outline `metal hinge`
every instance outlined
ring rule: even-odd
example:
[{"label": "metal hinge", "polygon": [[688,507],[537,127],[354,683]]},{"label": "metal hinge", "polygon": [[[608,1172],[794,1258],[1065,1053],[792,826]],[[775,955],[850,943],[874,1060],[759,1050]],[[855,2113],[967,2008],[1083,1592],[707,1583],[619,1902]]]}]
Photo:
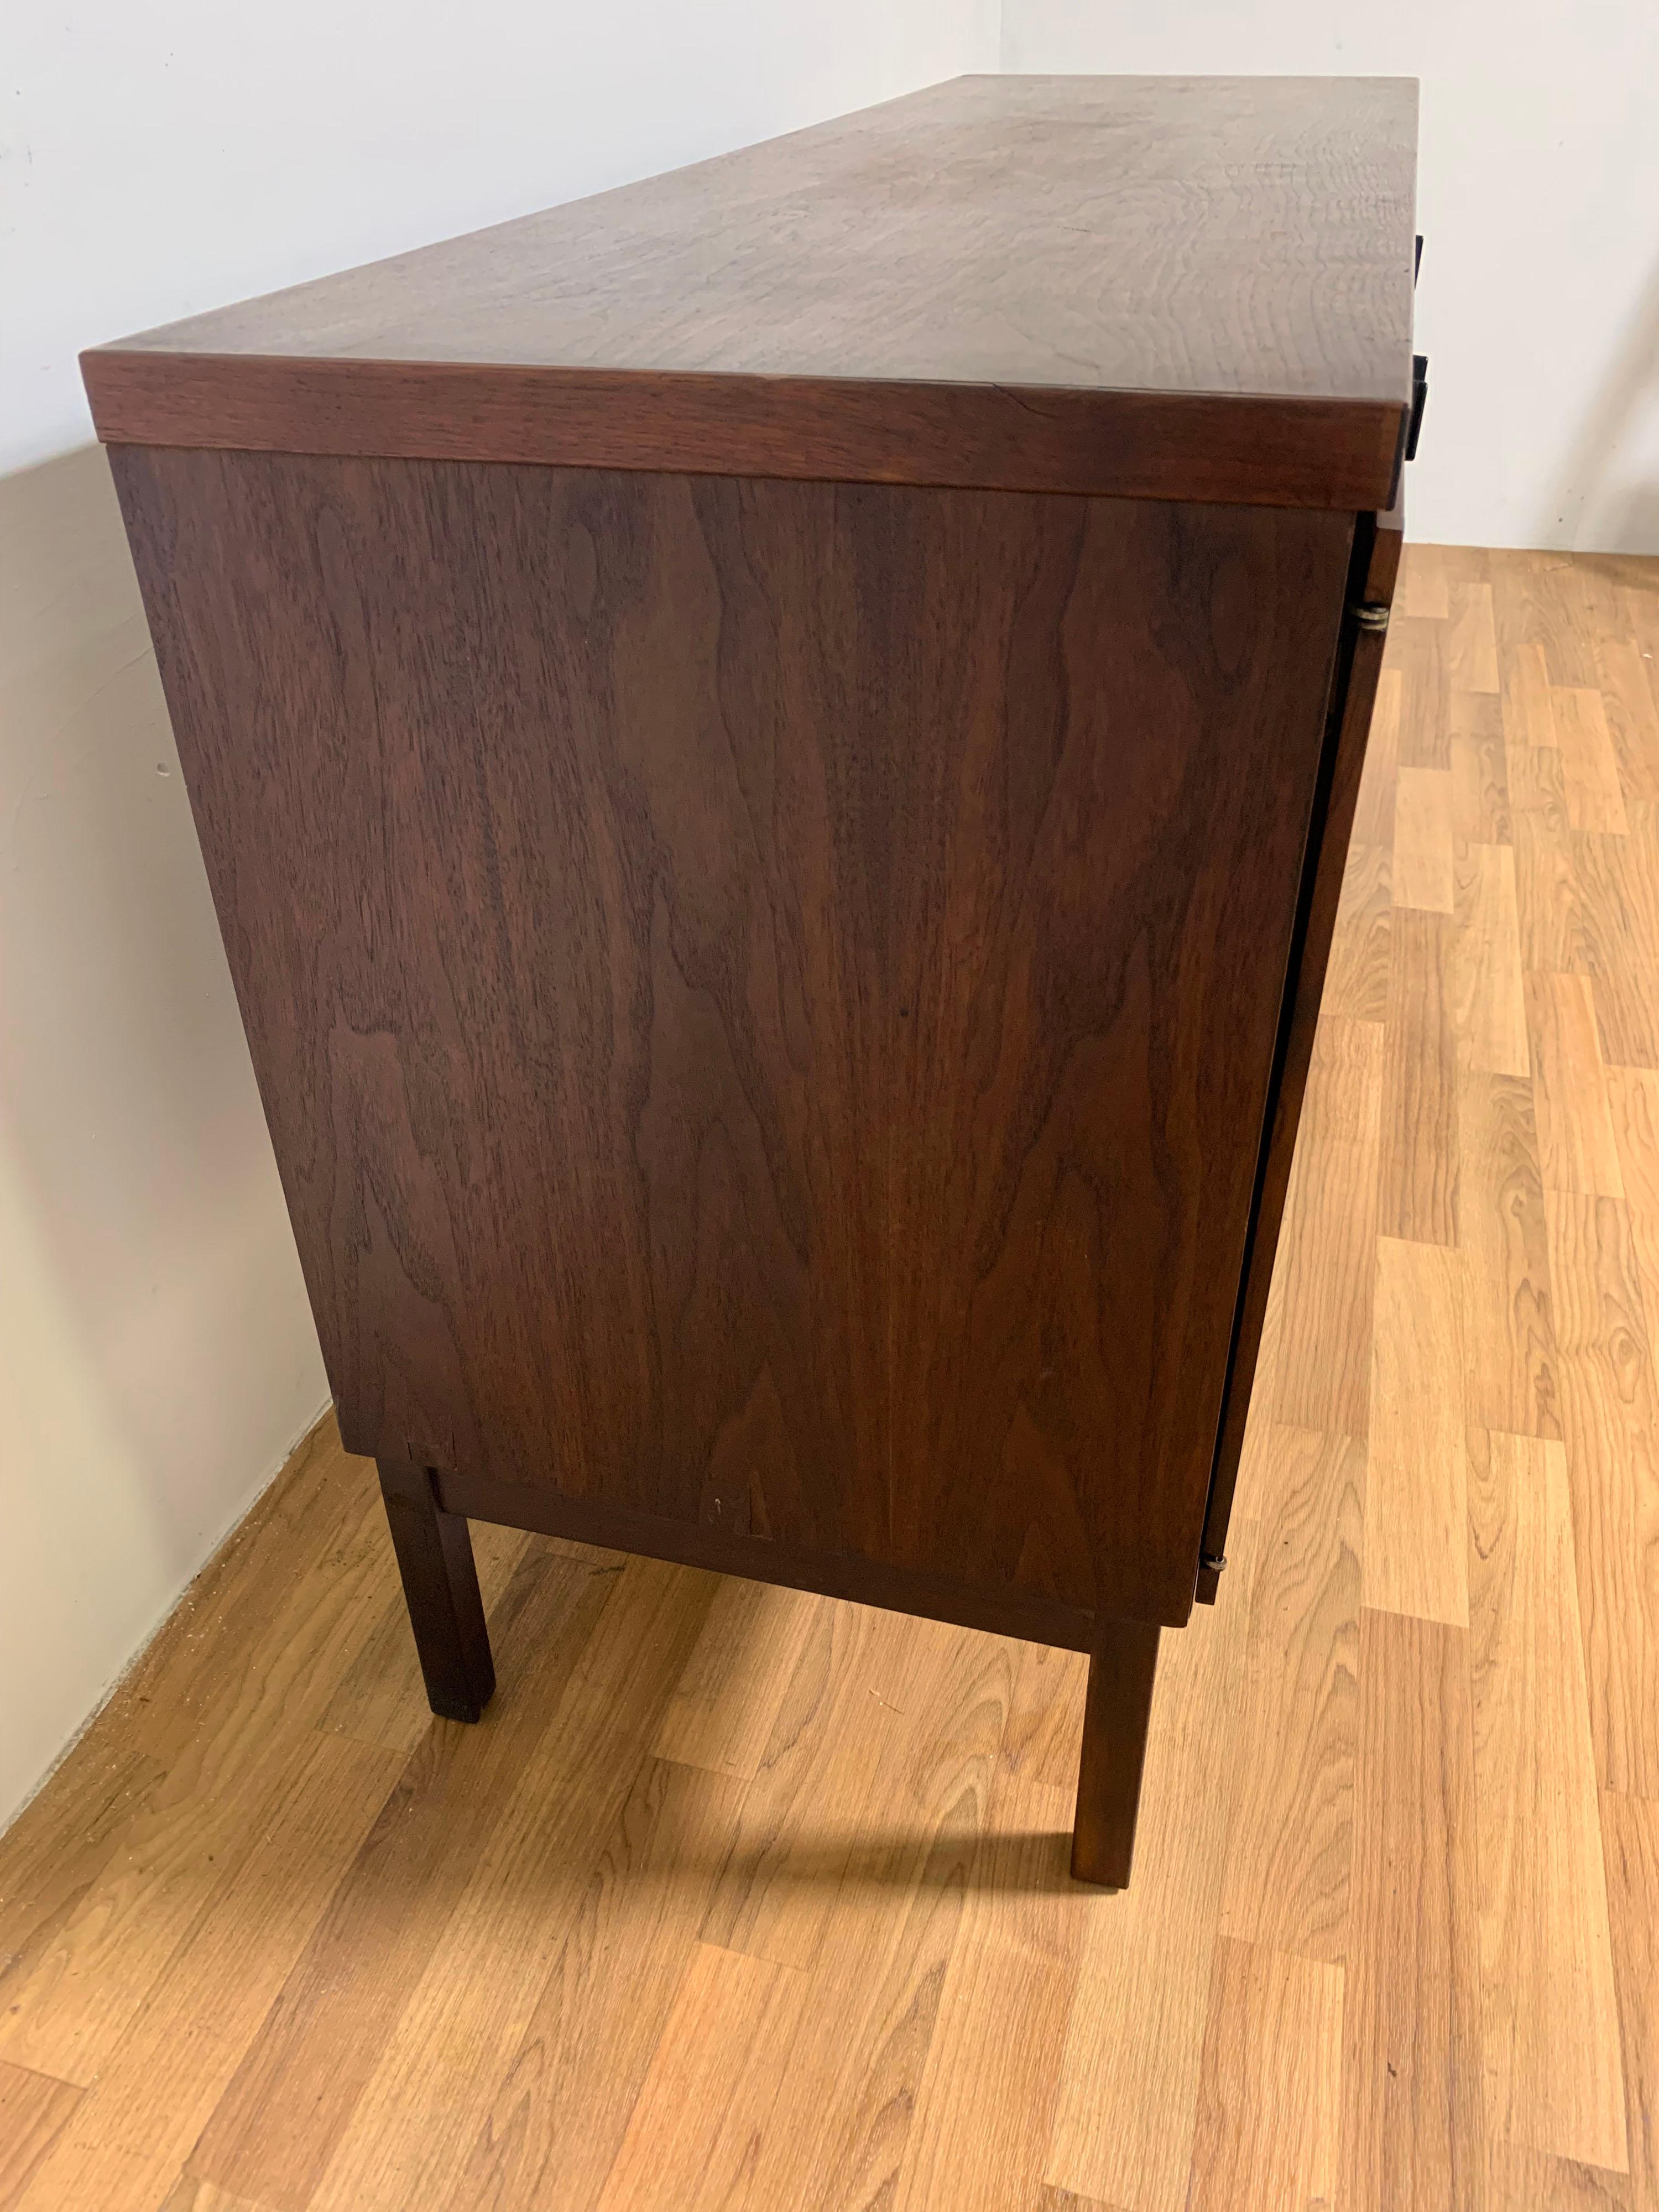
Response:
[{"label": "metal hinge", "polygon": [[1226,1558],[1224,1553],[1214,1553],[1200,1552],[1199,1563],[1201,1571],[1218,1574],[1226,1566]]},{"label": "metal hinge", "polygon": [[1358,628],[1369,633],[1378,634],[1386,632],[1389,627],[1390,610],[1385,603],[1358,603],[1351,611]]}]

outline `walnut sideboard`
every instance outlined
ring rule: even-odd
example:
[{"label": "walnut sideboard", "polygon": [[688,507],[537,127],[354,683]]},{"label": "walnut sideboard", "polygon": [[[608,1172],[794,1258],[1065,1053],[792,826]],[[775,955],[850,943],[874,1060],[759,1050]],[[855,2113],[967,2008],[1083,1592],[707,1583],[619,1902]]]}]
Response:
[{"label": "walnut sideboard", "polygon": [[114,473],[346,1446],[376,1459],[433,1709],[476,1720],[494,1685],[466,1521],[482,1517],[1089,1652],[1074,1872],[1127,1881],[1159,1633],[1213,1598],[1400,544],[1396,497],[1411,414],[1415,87],[1401,80],[978,78],[86,354],[82,369]]}]

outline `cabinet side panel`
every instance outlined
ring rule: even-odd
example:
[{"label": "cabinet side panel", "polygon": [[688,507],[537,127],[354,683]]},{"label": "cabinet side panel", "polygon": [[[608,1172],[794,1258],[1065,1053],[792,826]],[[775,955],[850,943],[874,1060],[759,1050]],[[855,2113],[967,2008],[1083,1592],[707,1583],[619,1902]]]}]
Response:
[{"label": "cabinet side panel", "polygon": [[1189,1607],[1352,518],[1318,513],[568,470],[123,448],[112,454],[229,956],[349,1445],[729,1534],[999,1592],[1177,1621]]}]

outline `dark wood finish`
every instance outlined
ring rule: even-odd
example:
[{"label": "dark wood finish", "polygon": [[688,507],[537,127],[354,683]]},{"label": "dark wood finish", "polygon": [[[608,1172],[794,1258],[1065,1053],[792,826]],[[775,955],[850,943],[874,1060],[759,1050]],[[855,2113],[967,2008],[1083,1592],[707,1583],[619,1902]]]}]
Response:
[{"label": "dark wood finish", "polygon": [[464,1472],[437,1472],[434,1478],[441,1504],[456,1515],[582,1543],[888,1608],[995,1634],[1085,1652],[1092,1649],[1095,1616],[1046,1592],[1008,1582],[994,1588],[977,1587],[849,1553],[804,1552],[770,1538],[647,1514],[591,1497],[571,1497],[548,1486],[507,1485]]},{"label": "dark wood finish", "polygon": [[210,874],[349,1447],[957,1583],[964,1594],[1018,1591],[1170,1624],[1187,1617],[1352,526],[1330,514],[125,448],[115,460]]},{"label": "dark wood finish", "polygon": [[160,350],[442,361],[1044,386],[1082,382],[1121,389],[1410,400],[1416,86],[1408,79],[1102,76],[970,76],[650,179],[146,333],[132,343]]},{"label": "dark wood finish", "polygon": [[1415,85],[1403,79],[1119,79],[969,76],[788,137],[88,353],[83,367],[105,441],[553,463],[1374,508],[1389,501],[1410,402]]},{"label": "dark wood finish", "polygon": [[491,1518],[1091,1651],[1077,1871],[1126,1881],[1158,1631],[1210,1595],[1224,1529],[1381,646],[1342,615],[1393,581],[1375,511],[1394,483],[1410,381],[1411,89],[1391,82],[967,80],[832,127],[87,356],[346,1443],[380,1460],[434,1705],[475,1715],[489,1662],[463,1516]]},{"label": "dark wood finish", "polygon": [[428,1700],[434,1713],[459,1722],[477,1723],[493,1693],[495,1677],[466,1520],[441,1507],[430,1470],[408,1462],[382,1458],[377,1462],[381,1490]]},{"label": "dark wood finish", "polygon": [[1127,1887],[1131,1869],[1160,1632],[1158,1627],[1101,1616],[1091,1656],[1071,1868],[1073,1879],[1116,1888]]},{"label": "dark wood finish", "polygon": [[1282,1027],[1273,1115],[1267,1126],[1201,1547],[1195,1595],[1200,1602],[1216,1601],[1223,1559],[1277,1248],[1385,643],[1387,626],[1361,626],[1360,609],[1385,615],[1391,607],[1403,540],[1404,497],[1389,513],[1362,520],[1351,565],[1342,647],[1328,719],[1328,764],[1322,773]]},{"label": "dark wood finish", "polygon": [[592,466],[1358,509],[1389,496],[1401,445],[1400,410],[1382,403],[1046,389],[1038,393],[963,386],[392,362],[295,361],[265,356],[174,356],[106,350],[84,356],[100,436],[111,443]]}]

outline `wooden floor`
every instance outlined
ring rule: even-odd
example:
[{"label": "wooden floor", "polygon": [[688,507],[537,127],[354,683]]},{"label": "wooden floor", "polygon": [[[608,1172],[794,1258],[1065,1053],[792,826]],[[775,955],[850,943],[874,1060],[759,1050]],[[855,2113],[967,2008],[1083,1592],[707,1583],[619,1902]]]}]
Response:
[{"label": "wooden floor", "polygon": [[1220,1605],[1164,1639],[1133,1887],[1119,1897],[1072,1887],[1064,1870],[1085,1673],[1077,1656],[493,1531],[479,1532],[502,1688],[480,1729],[432,1722],[423,1708],[371,1472],[320,1433],[206,1576],[82,1744],[0,1846],[0,2207],[99,2212],[794,2211],[1077,2212],[1174,2209],[1659,2207],[1659,562],[1413,550],[1394,625]]}]

